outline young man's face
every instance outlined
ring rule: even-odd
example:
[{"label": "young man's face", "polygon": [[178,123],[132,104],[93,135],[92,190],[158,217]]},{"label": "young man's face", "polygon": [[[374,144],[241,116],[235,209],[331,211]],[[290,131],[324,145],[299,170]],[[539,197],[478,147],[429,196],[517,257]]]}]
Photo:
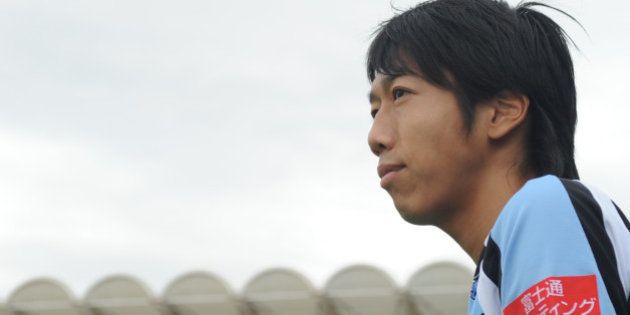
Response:
[{"label": "young man's face", "polygon": [[396,207],[405,220],[417,224],[440,224],[456,213],[460,208],[475,187],[471,184],[483,160],[479,149],[484,140],[474,128],[468,133],[455,95],[451,92],[433,85],[415,75],[407,75],[395,77],[378,74],[372,84],[370,95],[371,108],[374,119],[368,138],[370,149],[379,157],[378,172],[381,179],[381,185],[391,196]]}]

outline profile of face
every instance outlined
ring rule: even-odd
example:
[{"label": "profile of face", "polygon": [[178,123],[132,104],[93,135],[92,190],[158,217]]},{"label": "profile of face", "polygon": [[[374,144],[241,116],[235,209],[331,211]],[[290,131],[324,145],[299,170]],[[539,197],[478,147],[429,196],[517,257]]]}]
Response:
[{"label": "profile of face", "polygon": [[379,159],[377,171],[381,179],[380,184],[391,196],[398,211],[405,220],[415,224],[427,224],[438,225],[453,216],[472,193],[474,187],[471,183],[484,162],[482,149],[484,138],[479,135],[473,123],[472,131],[468,132],[461,109],[453,92],[434,85],[416,75],[389,76],[377,73],[371,87],[370,95],[371,111],[374,119],[368,137],[368,142],[371,150]]}]

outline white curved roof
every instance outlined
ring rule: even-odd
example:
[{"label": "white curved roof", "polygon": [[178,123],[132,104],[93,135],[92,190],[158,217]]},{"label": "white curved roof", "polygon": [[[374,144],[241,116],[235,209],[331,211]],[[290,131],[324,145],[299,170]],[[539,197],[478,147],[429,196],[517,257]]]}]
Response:
[{"label": "white curved roof", "polygon": [[163,296],[165,302],[176,314],[181,315],[216,314],[229,315],[236,315],[241,314],[242,306],[239,301],[228,287],[223,280],[216,276],[206,272],[192,272],[183,275],[172,281],[167,287]]},{"label": "white curved roof", "polygon": [[59,281],[48,278],[38,278],[25,283],[14,290],[11,294],[7,302],[7,309],[21,314],[40,315],[79,315],[81,311],[81,307],[78,303],[69,289]]},{"label": "white curved roof", "polygon": [[458,264],[449,262],[439,262],[423,267],[411,276],[406,287],[413,305],[417,311],[424,315],[451,314],[465,314],[467,311],[467,306],[472,280],[473,272],[469,269]]},{"label": "white curved roof", "polygon": [[143,315],[163,315],[164,311],[159,303],[156,302],[147,286],[140,281],[130,276],[124,275],[115,275],[103,279],[97,283],[89,290],[84,300],[87,307],[105,313]]},{"label": "white curved roof", "polygon": [[246,286],[242,294],[249,307],[256,312],[273,314],[278,315],[293,315],[297,314],[306,315],[315,315],[322,314],[322,305],[319,296],[307,278],[295,271],[289,269],[279,268],[264,271],[253,277]]},{"label": "white curved roof", "polygon": [[381,270],[373,266],[365,265],[354,265],[345,268],[337,272],[330,278],[325,286],[325,294],[336,314],[343,315],[359,314],[368,315],[394,315],[407,314],[408,311],[406,302],[398,287],[388,274]]}]

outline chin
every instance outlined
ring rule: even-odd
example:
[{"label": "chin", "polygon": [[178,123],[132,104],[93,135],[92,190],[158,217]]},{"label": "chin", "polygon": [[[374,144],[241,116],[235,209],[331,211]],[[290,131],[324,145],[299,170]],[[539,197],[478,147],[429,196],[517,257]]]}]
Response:
[{"label": "chin", "polygon": [[429,202],[426,198],[406,192],[402,193],[399,191],[389,190],[390,197],[391,197],[395,207],[403,219],[407,222],[416,225],[436,225],[438,222],[438,216],[441,211],[436,211],[437,207],[434,207],[433,203]]},{"label": "chin", "polygon": [[416,225],[435,225],[436,222],[435,217],[430,211],[426,211],[426,209],[419,209],[415,207],[409,207],[404,205],[400,205],[395,202],[395,206],[402,218],[409,223]]}]

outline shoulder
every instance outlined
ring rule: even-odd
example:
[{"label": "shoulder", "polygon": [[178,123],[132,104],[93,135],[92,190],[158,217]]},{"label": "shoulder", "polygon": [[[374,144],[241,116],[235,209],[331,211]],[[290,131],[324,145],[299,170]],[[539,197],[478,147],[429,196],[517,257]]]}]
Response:
[{"label": "shoulder", "polygon": [[515,300],[519,295],[538,283],[551,277],[557,277],[593,275],[596,279],[600,297],[604,298],[601,307],[612,313],[613,305],[616,310],[624,309],[624,296],[627,297],[630,289],[630,245],[630,226],[622,213],[610,199],[598,190],[579,181],[562,179],[552,176],[543,176],[529,181],[515,194],[505,206],[491,231],[488,242],[492,242],[497,254],[496,264],[501,275],[500,280],[501,298],[503,302]]},{"label": "shoulder", "polygon": [[565,187],[565,180],[550,175],[529,180],[507,203],[497,219],[491,232],[491,237],[496,241],[502,243],[511,240],[519,234],[524,233],[548,233],[561,226],[579,224],[570,195]]},{"label": "shoulder", "polygon": [[614,202],[605,194],[593,186],[577,180],[563,179],[550,175],[529,180],[507,203],[497,219],[491,231],[491,237],[496,241],[505,244],[522,233],[529,234],[533,233],[553,236],[558,233],[575,233],[589,237],[594,236],[607,236],[614,239],[619,235],[623,239],[629,238],[630,224],[624,214]]},{"label": "shoulder", "polygon": [[508,250],[516,246],[522,249],[530,248],[539,251],[544,248],[555,250],[559,247],[567,248],[584,247],[584,252],[589,253],[596,248],[590,248],[618,240],[626,245],[630,244],[630,225],[624,215],[608,196],[595,188],[577,180],[568,180],[549,175],[528,181],[507,203],[497,219],[489,235],[501,250]]}]

